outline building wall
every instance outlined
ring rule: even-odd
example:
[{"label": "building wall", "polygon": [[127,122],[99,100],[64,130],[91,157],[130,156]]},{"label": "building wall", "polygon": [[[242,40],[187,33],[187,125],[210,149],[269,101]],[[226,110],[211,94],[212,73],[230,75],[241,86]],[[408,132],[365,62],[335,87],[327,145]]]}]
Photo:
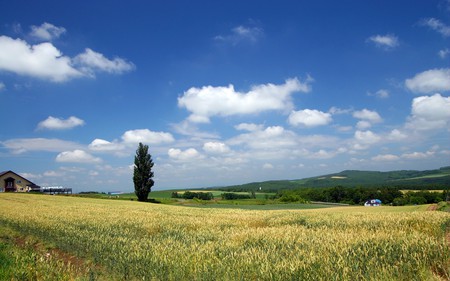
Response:
[{"label": "building wall", "polygon": [[29,181],[24,178],[19,176],[14,173],[10,172],[8,172],[0,176],[0,189],[1,191],[5,191],[6,186],[5,185],[5,180],[9,178],[13,178],[15,180],[14,183],[14,187],[17,192],[28,192],[29,190],[30,189],[26,186],[31,184],[33,183]]}]

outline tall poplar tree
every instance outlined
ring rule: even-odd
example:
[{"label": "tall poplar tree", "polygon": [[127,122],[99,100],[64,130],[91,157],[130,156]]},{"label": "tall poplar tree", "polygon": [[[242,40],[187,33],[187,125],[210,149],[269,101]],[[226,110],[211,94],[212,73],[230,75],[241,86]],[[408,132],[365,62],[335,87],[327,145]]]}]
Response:
[{"label": "tall poplar tree", "polygon": [[153,178],[154,174],[152,171],[152,168],[154,164],[148,151],[148,145],[144,145],[141,143],[139,143],[139,148],[136,150],[136,154],[134,162],[134,169],[133,180],[135,189],[135,193],[138,198],[138,201],[147,201],[151,188],[154,184]]}]

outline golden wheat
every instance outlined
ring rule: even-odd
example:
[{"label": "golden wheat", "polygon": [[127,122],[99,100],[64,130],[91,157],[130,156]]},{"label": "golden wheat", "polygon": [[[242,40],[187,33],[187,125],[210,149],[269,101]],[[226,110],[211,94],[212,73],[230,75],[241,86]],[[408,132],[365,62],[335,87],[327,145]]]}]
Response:
[{"label": "golden wheat", "polygon": [[232,209],[204,209],[133,202],[22,194],[0,194],[0,225],[47,242],[63,251],[92,262],[93,268],[97,265],[110,272],[115,279],[164,280],[413,280],[446,279],[450,277],[449,250],[445,237],[445,229],[450,223],[450,215],[442,212],[411,212],[399,207],[383,207],[376,209],[357,207],[304,210],[257,211]]}]

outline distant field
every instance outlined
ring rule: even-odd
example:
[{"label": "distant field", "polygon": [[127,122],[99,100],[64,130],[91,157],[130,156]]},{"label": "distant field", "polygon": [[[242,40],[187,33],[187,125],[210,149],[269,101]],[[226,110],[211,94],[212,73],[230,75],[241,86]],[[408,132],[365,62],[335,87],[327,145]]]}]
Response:
[{"label": "distant field", "polygon": [[441,174],[436,174],[426,175],[418,177],[415,177],[403,179],[401,180],[416,180],[421,179],[438,178],[448,176],[450,175],[450,173],[439,173]]},{"label": "distant field", "polygon": [[208,208],[145,203],[127,200],[114,200],[26,194],[0,193],[0,280],[357,280],[448,280],[450,276],[450,248],[445,238],[446,230],[450,225],[450,213],[426,210],[427,206],[387,207],[338,207],[303,210],[290,208],[286,210],[256,210]]},{"label": "distant field", "polygon": [[[149,198],[156,199],[170,199],[173,192],[177,192],[181,195],[188,191],[195,192],[211,192],[216,199],[221,198],[221,194],[227,191],[210,190],[198,189],[194,189],[192,190],[173,190],[151,191],[149,194]],[[105,194],[88,194],[78,195],[81,197],[102,198],[113,199],[118,199],[137,200],[136,194],[132,193],[124,193],[122,194],[117,194],[113,195]],[[256,199],[265,199],[266,195],[270,196],[276,193],[271,193],[255,192]],[[249,192],[233,192],[239,194],[249,194]]]},{"label": "distant field", "polygon": [[257,210],[302,210],[315,209],[328,208],[332,207],[331,205],[315,204],[298,204],[294,203],[288,204],[245,204],[245,202],[241,203],[242,202],[234,204],[205,204],[201,205],[197,204],[193,205],[183,205],[188,207],[209,208],[230,209],[234,209]]}]

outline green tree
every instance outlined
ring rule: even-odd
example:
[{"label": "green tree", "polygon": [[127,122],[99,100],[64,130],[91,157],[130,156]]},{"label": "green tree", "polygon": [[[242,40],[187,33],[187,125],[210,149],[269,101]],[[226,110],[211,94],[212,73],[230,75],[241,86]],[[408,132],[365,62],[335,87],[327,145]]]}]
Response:
[{"label": "green tree", "polygon": [[153,178],[154,174],[152,171],[152,168],[154,164],[148,151],[148,145],[144,145],[141,143],[139,143],[139,148],[136,150],[136,154],[134,162],[134,169],[133,180],[135,189],[135,193],[138,198],[138,201],[147,201],[151,188],[154,184]]}]

